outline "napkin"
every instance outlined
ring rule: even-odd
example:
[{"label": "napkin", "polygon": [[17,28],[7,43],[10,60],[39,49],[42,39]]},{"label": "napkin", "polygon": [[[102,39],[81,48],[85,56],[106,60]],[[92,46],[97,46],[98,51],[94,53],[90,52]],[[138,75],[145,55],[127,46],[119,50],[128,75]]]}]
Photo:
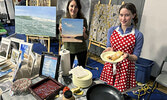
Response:
[{"label": "napkin", "polygon": [[81,78],[87,76],[88,74],[85,69],[81,66],[78,66],[74,68],[69,71],[69,74],[72,74],[76,76],[74,77]]}]

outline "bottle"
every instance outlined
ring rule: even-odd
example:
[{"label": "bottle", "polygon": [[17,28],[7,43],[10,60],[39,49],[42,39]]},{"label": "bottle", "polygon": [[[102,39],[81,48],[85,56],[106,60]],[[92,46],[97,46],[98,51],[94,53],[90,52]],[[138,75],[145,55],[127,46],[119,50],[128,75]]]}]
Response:
[{"label": "bottle", "polygon": [[68,90],[64,92],[63,99],[61,100],[75,100],[74,96],[72,94],[71,90]]}]

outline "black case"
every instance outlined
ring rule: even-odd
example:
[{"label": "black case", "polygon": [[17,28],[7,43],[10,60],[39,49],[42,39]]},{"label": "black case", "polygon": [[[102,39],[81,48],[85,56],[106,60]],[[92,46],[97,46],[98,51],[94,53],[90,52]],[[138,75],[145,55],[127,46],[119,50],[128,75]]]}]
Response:
[{"label": "black case", "polygon": [[[39,73],[39,77],[45,78],[40,81],[30,86],[29,89],[34,96],[35,97],[39,100],[49,100],[54,99],[54,98],[59,92],[61,90],[64,88],[64,84],[63,86],[62,84],[58,82],[59,71],[60,59],[61,56],[60,55],[52,54],[54,53],[43,52],[41,56],[41,61]],[[49,76],[42,75],[42,71],[44,63],[44,60],[45,56],[49,56],[52,57],[57,58],[56,70],[55,71],[55,76],[54,78]],[[50,80],[52,81],[59,86],[58,89],[57,89],[45,98],[41,98],[34,90],[39,87],[39,86],[44,84],[48,81]]]},{"label": "black case", "polygon": [[[42,72],[44,61],[45,56],[50,56],[56,58],[57,58],[57,62],[55,74],[55,78],[54,79],[58,80],[59,73],[60,61],[61,56],[56,54],[45,52],[43,52],[41,58],[41,63],[39,72],[39,76],[43,76],[45,75],[42,75]],[[46,77],[50,77],[48,76],[46,76]],[[53,78],[53,77],[52,76],[52,78]]]}]

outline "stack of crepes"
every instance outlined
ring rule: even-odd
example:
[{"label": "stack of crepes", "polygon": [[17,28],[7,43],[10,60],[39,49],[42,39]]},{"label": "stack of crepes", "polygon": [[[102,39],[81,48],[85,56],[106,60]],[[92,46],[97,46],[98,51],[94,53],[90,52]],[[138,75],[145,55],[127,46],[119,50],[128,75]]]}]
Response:
[{"label": "stack of crepes", "polygon": [[91,85],[92,83],[92,74],[89,70],[85,69],[81,66],[78,66],[76,67],[69,72],[71,75],[72,73],[72,80],[74,85],[78,87],[85,88]]}]

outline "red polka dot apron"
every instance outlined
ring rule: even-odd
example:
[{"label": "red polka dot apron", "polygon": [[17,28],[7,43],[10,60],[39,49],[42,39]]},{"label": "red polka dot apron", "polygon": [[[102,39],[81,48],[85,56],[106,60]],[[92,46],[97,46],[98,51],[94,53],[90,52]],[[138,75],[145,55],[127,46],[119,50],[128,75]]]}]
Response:
[{"label": "red polka dot apron", "polygon": [[[117,74],[113,75],[113,64],[106,62],[104,65],[104,67],[101,74],[100,79],[106,82],[108,83],[106,84],[112,85],[118,89],[122,92],[128,89],[136,86],[135,73],[135,65],[134,61],[129,61],[128,59],[124,59],[123,61],[117,63],[116,66],[116,73]],[[112,46],[114,51],[118,51],[119,50],[126,53],[132,54],[134,49],[135,43],[135,29],[133,28],[131,32],[123,35],[117,30],[119,30],[119,26],[118,28],[116,28],[110,38],[111,46]]]}]

